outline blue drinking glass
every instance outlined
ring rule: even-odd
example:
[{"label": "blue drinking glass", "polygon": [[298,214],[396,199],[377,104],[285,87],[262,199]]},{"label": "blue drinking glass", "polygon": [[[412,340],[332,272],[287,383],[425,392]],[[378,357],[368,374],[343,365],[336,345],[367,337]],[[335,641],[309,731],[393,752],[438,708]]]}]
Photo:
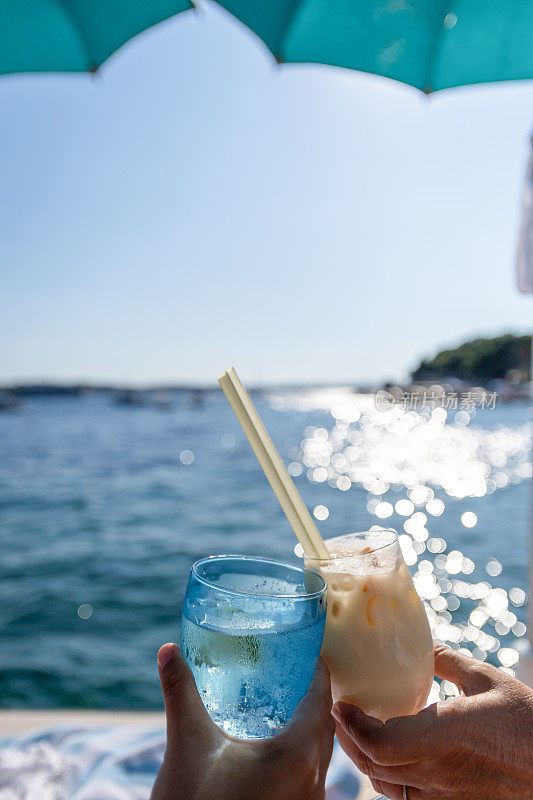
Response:
[{"label": "blue drinking glass", "polygon": [[219,727],[232,736],[243,739],[269,738],[289,721],[298,703],[305,694],[313,677],[322,644],[326,615],[326,585],[320,576],[306,569],[262,558],[233,555],[202,558],[191,567],[183,609],[181,636],[181,649],[193,673],[199,693],[211,717]]}]

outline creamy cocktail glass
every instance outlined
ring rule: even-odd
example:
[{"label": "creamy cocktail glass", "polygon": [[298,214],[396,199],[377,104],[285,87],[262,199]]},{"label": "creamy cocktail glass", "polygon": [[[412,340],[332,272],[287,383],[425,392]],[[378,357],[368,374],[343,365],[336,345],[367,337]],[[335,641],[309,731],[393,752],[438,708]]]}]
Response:
[{"label": "creamy cocktail glass", "polygon": [[[341,536],[325,541],[331,557],[327,560],[305,557],[305,566],[321,575],[327,583],[327,621],[322,653],[330,669],[334,702],[343,701],[357,705],[366,713],[385,721],[391,717],[416,713],[425,705],[432,683],[434,668],[433,643],[427,616],[402,555],[396,532],[389,529]],[[296,555],[303,556],[302,546],[295,548]]]}]

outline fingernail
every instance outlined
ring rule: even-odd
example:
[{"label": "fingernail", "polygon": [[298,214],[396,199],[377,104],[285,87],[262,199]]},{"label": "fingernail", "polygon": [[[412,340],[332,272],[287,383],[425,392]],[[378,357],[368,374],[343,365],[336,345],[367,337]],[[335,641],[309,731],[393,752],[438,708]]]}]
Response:
[{"label": "fingernail", "polygon": [[175,645],[168,644],[161,647],[158,653],[157,659],[159,668],[164,668],[170,661],[173,657],[175,652]]}]

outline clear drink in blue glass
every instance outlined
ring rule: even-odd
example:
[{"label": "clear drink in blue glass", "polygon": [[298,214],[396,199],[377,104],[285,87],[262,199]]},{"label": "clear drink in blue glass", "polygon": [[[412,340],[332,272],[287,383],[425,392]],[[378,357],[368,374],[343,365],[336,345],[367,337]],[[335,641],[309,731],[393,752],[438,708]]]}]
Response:
[{"label": "clear drink in blue glass", "polygon": [[200,695],[212,719],[227,733],[241,739],[267,738],[273,735],[289,721],[299,701],[305,694],[313,677],[323,638],[326,615],[326,585],[320,576],[308,570],[262,558],[228,555],[209,557],[196,562],[191,569],[183,609],[181,637],[181,649],[193,673]]}]

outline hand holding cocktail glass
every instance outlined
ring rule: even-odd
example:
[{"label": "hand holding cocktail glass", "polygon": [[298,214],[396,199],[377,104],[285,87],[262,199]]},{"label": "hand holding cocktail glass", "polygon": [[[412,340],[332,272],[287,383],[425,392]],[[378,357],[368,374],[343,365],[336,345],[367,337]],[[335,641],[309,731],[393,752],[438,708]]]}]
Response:
[{"label": "hand holding cocktail glass", "polygon": [[[184,660],[175,645],[164,645],[158,656],[167,717],[167,751],[151,800],[211,800],[214,790],[218,800],[323,800],[325,776],[331,755],[333,714],[341,747],[372,781],[374,788],[393,800],[486,800],[489,795],[507,800],[528,796],[533,780],[533,692],[515,679],[442,646],[436,648],[436,675],[459,685],[463,694],[454,700],[423,709],[433,676],[434,656],[427,617],[402,557],[395,531],[382,529],[336,537],[324,543],[234,369],[219,380],[298,538],[297,554],[304,558],[305,569],[242,556],[226,556],[203,559],[192,567],[185,604],[182,643],[202,697]],[[327,619],[322,651],[331,673],[331,692],[327,667],[320,660],[310,690],[304,694],[317,660],[323,626],[325,582],[327,586]],[[305,695],[287,724],[300,696]]]},{"label": "hand holding cocktail glass", "polygon": [[392,718],[385,724],[352,705],[337,702],[332,711],[337,723],[337,737],[342,747],[354,763],[371,779],[374,789],[392,800],[466,800],[523,800],[532,796],[533,778],[533,690],[490,664],[482,662],[443,645],[436,645],[435,650],[435,675],[457,685],[461,691],[461,696],[425,708],[417,714]]},{"label": "hand holding cocktail glass", "polygon": [[331,697],[328,671],[323,661],[319,661],[310,689],[283,730],[272,738],[244,741],[231,738],[212,721],[200,698],[192,675],[176,644],[166,644],[159,651],[158,662],[167,720],[167,745],[164,759],[152,791],[151,800],[324,800],[324,785],[333,745],[334,723],[331,714]]},{"label": "hand holding cocktail glass", "polygon": [[[233,368],[218,379],[300,543],[296,552],[303,557],[306,569],[240,556],[210,557],[197,562],[191,570],[184,606],[181,646],[205,706],[214,721],[226,734],[248,740],[272,736],[287,723],[310,683],[322,642],[324,622],[326,629],[322,652],[331,673],[333,699],[355,704],[383,721],[395,715],[416,713],[425,704],[433,676],[433,647],[427,618],[403,559],[395,532],[382,530],[338,537],[325,543]],[[328,595],[327,620],[325,610],[326,583]]]},{"label": "hand holding cocktail glass", "polygon": [[393,716],[416,713],[425,705],[430,690],[434,669],[433,645],[428,619],[401,553],[396,533],[389,529],[342,536],[324,542],[240,380],[232,367],[218,379],[300,542],[296,550],[307,568],[322,576],[328,585],[326,630],[322,652],[330,671],[334,701],[341,700],[352,703],[384,721]]}]

